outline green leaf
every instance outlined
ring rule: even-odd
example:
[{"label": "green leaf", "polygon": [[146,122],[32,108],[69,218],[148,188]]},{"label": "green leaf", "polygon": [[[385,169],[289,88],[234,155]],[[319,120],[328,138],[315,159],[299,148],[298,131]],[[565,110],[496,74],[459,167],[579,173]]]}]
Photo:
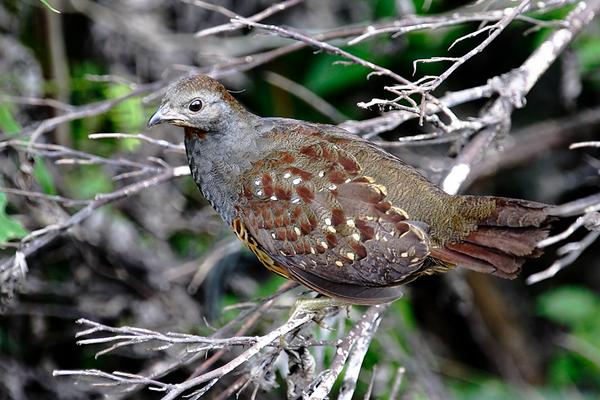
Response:
[{"label": "green leaf", "polygon": [[54,183],[53,177],[48,170],[43,159],[39,157],[35,157],[35,162],[33,168],[33,175],[40,186],[43,192],[47,194],[56,195],[57,193]]},{"label": "green leaf", "polygon": [[538,298],[538,312],[543,316],[556,322],[567,325],[572,328],[576,328],[587,325],[591,321],[595,321],[600,312],[600,300],[598,296],[586,288],[574,286],[565,286],[550,291],[543,294]]},{"label": "green leaf", "polygon": [[0,243],[2,243],[12,239],[16,239],[21,238],[27,235],[28,231],[16,220],[12,218],[6,214],[6,206],[8,201],[5,193],[0,192]]},{"label": "green leaf", "polygon": [[286,282],[286,279],[280,276],[272,273],[268,280],[261,282],[258,286],[256,291],[254,294],[254,298],[263,298],[273,294],[278,290],[278,288]]},{"label": "green leaf", "polygon": [[[145,116],[143,106],[140,98],[136,97],[122,102],[117,105],[109,112],[108,117],[117,131],[128,132],[135,132],[145,123]],[[116,84],[108,87],[106,94],[107,98],[112,99],[119,98],[127,95],[131,90],[127,85],[121,84]],[[135,139],[119,139],[120,147],[125,150],[134,151],[141,144],[139,140]]]},{"label": "green leaf", "polygon": [[66,185],[71,191],[70,195],[75,198],[92,198],[100,193],[106,193],[113,190],[113,182],[104,174],[99,166],[95,165],[90,165],[86,166],[81,166],[76,170],[72,171],[65,179],[67,184]]},{"label": "green leaf", "polygon": [[8,136],[14,136],[20,132],[21,128],[20,124],[15,120],[13,116],[10,108],[8,104],[0,104],[0,131],[4,132]]},{"label": "green leaf", "polygon": [[561,353],[554,357],[554,358],[550,364],[548,371],[548,378],[551,383],[558,386],[568,386],[575,382],[580,381],[583,374],[583,370],[580,359],[567,353]]},{"label": "green leaf", "polygon": [[[347,65],[345,64],[337,65],[332,63],[339,61],[348,61],[344,58],[339,56],[324,54],[319,57],[310,66],[306,75],[305,84],[309,89],[321,96],[325,96],[337,92],[348,89],[357,84],[363,83],[371,70],[363,66],[352,64]],[[372,50],[373,46],[369,43],[362,43],[353,47],[344,49],[361,58],[372,61],[380,65],[384,66],[390,62],[389,58],[377,57]]]},{"label": "green leaf", "polygon": [[377,0],[374,7],[375,9],[375,14],[377,19],[396,17],[396,0]]},{"label": "green leaf", "polygon": [[589,36],[577,42],[574,47],[580,63],[582,72],[585,73],[595,72],[600,66],[600,38],[596,36]]}]

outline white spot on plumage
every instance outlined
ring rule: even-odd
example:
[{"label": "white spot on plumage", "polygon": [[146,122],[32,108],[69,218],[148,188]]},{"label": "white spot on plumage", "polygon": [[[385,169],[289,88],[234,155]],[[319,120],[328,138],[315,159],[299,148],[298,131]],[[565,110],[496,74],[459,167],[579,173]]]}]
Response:
[{"label": "white spot on plumage", "polygon": [[340,267],[341,267],[343,266],[343,262],[338,260],[336,262],[335,260],[335,264]]},{"label": "white spot on plumage", "polygon": [[274,201],[278,200],[277,196],[273,195],[269,198]]},{"label": "white spot on plumage", "polygon": [[387,188],[385,186],[381,185],[375,185],[376,189],[378,189],[382,195],[387,196]]},{"label": "white spot on plumage", "polygon": [[301,235],[301,231],[298,227],[294,227],[294,231],[297,235]]},{"label": "white spot on plumage", "polygon": [[328,186],[328,189],[333,191],[334,190],[338,189],[337,188],[337,185],[333,184],[332,184]]},{"label": "white spot on plumage", "polygon": [[327,226],[326,228],[328,232],[332,233],[336,233],[337,232],[336,229],[331,226]]},{"label": "white spot on plumage", "polygon": [[356,233],[354,233],[351,235],[354,240],[359,241],[360,239],[360,234]]},{"label": "white spot on plumage", "polygon": [[322,178],[323,177],[325,176],[325,172],[324,171],[320,171],[318,174],[318,176]]},{"label": "white spot on plumage", "polygon": [[254,183],[256,186],[260,186],[261,185],[261,181],[260,179],[256,179],[254,182]]},{"label": "white spot on plumage", "polygon": [[311,254],[316,254],[316,252],[315,248],[311,246],[310,249]]},{"label": "white spot on plumage", "polygon": [[296,204],[300,203],[300,198],[296,198],[298,197],[294,198],[293,198],[291,202],[294,204]]},{"label": "white spot on plumage", "polygon": [[297,178],[293,179],[292,183],[295,185],[297,185],[302,182],[302,179],[300,178]]},{"label": "white spot on plumage", "polygon": [[325,221],[325,224],[329,226],[332,225],[332,222],[330,218],[325,218],[324,223]]},{"label": "white spot on plumage", "polygon": [[351,252],[347,252],[346,255],[347,258],[351,260],[354,260],[355,258],[355,254]]},{"label": "white spot on plumage", "polygon": [[408,257],[408,253],[406,252],[404,252],[399,255],[404,258]]},{"label": "white spot on plumage", "polygon": [[328,249],[328,245],[325,241],[321,241],[320,244],[323,248]]},{"label": "white spot on plumage", "polygon": [[283,178],[287,179],[291,177],[291,173],[290,172],[286,172],[283,176]]},{"label": "white spot on plumage", "polygon": [[271,237],[274,239],[276,239],[276,234],[275,233],[271,233]]},{"label": "white spot on plumage", "polygon": [[353,218],[349,218],[346,220],[346,224],[350,227],[355,227],[355,223]]}]

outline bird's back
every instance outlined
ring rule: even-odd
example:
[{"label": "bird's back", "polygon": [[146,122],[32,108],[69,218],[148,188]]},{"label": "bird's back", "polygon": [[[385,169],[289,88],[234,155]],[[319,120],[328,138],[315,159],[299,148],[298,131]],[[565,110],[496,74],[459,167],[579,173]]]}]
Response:
[{"label": "bird's back", "polygon": [[477,221],[491,212],[493,203],[482,198],[476,201],[467,196],[450,196],[430,182],[413,167],[406,164],[401,160],[369,142],[342,129],[331,125],[314,124],[289,119],[269,118],[270,129],[263,134],[271,139],[266,142],[281,143],[282,147],[272,149],[270,156],[276,159],[281,152],[300,157],[295,157],[298,167],[318,171],[331,168],[332,163],[343,162],[351,164],[351,169],[371,179],[386,191],[386,200],[406,212],[410,220],[419,221],[427,225],[434,243],[442,243],[448,240],[458,240],[467,235],[477,226]]}]

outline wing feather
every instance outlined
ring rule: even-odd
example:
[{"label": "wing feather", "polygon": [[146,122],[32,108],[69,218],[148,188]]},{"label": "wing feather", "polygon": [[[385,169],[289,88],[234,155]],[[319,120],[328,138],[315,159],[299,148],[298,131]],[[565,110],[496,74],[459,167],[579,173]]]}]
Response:
[{"label": "wing feather", "polygon": [[430,253],[430,244],[426,224],[410,220],[410,215],[386,199],[388,189],[375,179],[365,175],[359,162],[339,145],[340,138],[325,139],[321,135],[307,136],[307,140],[295,151],[273,151],[262,160],[253,164],[252,169],[246,175],[237,209],[238,219],[247,231],[247,237],[254,241],[260,258],[267,254],[269,259],[264,265],[283,275],[287,275],[321,293],[363,304],[381,303],[400,296],[399,289],[389,287],[414,279]]}]

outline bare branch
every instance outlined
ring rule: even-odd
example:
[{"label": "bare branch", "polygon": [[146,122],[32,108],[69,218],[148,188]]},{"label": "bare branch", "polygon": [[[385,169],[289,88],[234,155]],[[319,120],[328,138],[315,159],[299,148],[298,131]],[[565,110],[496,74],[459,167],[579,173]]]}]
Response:
[{"label": "bare branch", "polygon": [[395,400],[397,399],[400,392],[400,389],[406,370],[404,367],[399,367],[396,372],[396,375],[390,393],[390,400]]},{"label": "bare branch", "polygon": [[125,138],[142,140],[147,142],[181,154],[185,154],[185,150],[183,144],[175,144],[170,142],[163,139],[155,139],[146,135],[142,134],[115,133],[95,133],[88,135],[88,139],[89,138],[93,140],[97,139],[110,138],[116,138],[118,139]]},{"label": "bare branch", "polygon": [[271,331],[267,334],[259,338],[254,345],[232,360],[223,366],[191,379],[179,384],[174,385],[163,398],[163,400],[173,400],[183,393],[203,383],[218,379],[231,372],[257,354],[264,348],[274,341],[308,322],[314,317],[314,314],[306,312],[292,315],[289,320],[278,328]]},{"label": "bare branch", "polygon": [[31,97],[13,96],[8,95],[0,94],[0,101],[20,104],[51,107],[59,110],[69,112],[74,110],[74,106],[59,101],[54,99],[42,98]]},{"label": "bare branch", "polygon": [[371,306],[363,316],[354,326],[336,349],[336,355],[331,364],[329,369],[325,371],[316,379],[314,387],[310,388],[303,394],[303,398],[311,400],[322,400],[329,394],[334,384],[344,367],[352,349],[360,338],[364,338],[361,344],[361,348],[357,350],[356,361],[361,358],[361,354],[365,346],[368,347],[373,335],[377,328],[384,312],[389,307],[389,303],[379,305]]},{"label": "bare branch", "polygon": [[[338,398],[340,400],[352,400],[363,361],[374,335],[377,330],[381,318],[378,319],[374,320],[370,329],[362,335],[359,336],[350,352],[346,365],[346,370]],[[373,371],[372,378],[375,376],[375,368]]]},{"label": "bare branch", "polygon": [[[294,6],[302,2],[304,0],[287,0],[271,5],[262,11],[247,18],[249,21],[258,22],[271,16]],[[198,31],[194,35],[196,38],[203,37],[220,33],[239,29],[239,27],[232,23],[227,23]],[[230,18],[237,18],[239,15],[223,7],[197,0],[181,0],[183,1],[210,10],[219,12]]]},{"label": "bare branch", "polygon": [[479,134],[480,138],[471,142],[464,150],[464,155],[457,157],[453,166],[443,180],[441,186],[450,193],[457,193],[471,173],[473,165],[481,161],[486,149],[499,133],[505,134],[509,129],[510,118],[513,108],[519,108],[524,106],[524,98],[536,82],[570,42],[593,18],[596,12],[600,11],[600,0],[594,0],[588,3],[580,1],[566,18],[567,27],[554,32],[524,63],[521,67],[501,77],[495,78],[489,82],[500,95],[482,118],[490,128],[483,131]]},{"label": "bare branch", "polygon": [[600,147],[600,141],[586,141],[584,142],[580,142],[571,144],[569,147],[569,149],[574,149],[588,147]]},{"label": "bare branch", "polygon": [[[25,257],[30,256],[59,236],[63,232],[87,218],[97,209],[107,204],[124,198],[132,195],[140,191],[164,182],[174,178],[191,174],[188,166],[179,166],[181,167],[170,168],[155,176],[129,185],[110,193],[97,195],[94,200],[85,207],[71,216],[65,221],[61,223],[49,226],[40,230],[32,232],[27,238],[23,239],[23,245],[20,251]],[[0,273],[16,267],[16,258],[14,257],[9,259],[0,265]]]},{"label": "bare branch", "polygon": [[62,196],[54,195],[50,195],[43,193],[17,189],[0,187],[0,192],[2,192],[21,196],[46,200],[56,202],[62,203],[68,207],[83,205],[88,205],[92,200],[80,200],[67,198]]},{"label": "bare branch", "polygon": [[583,239],[577,242],[569,243],[559,248],[557,252],[564,257],[556,261],[549,267],[545,270],[529,276],[526,281],[528,285],[534,284],[546,279],[548,279],[554,276],[563,269],[573,263],[583,252],[586,249],[600,236],[600,231],[591,231]]},{"label": "bare branch", "polygon": [[[515,8],[513,6],[501,9],[496,9],[481,11],[468,11],[468,9],[440,15],[428,16],[423,16],[409,15],[400,19],[388,23],[372,24],[366,27],[363,33],[348,42],[350,46],[380,34],[391,33],[393,38],[413,31],[422,30],[433,30],[473,22],[495,22],[500,20]],[[539,11],[548,11],[558,7],[562,7],[574,1],[555,0],[550,2],[538,3],[529,4],[522,12]],[[525,16],[519,15],[516,19],[536,25],[547,26],[550,22],[554,27],[557,21],[545,21],[539,20]]]}]

